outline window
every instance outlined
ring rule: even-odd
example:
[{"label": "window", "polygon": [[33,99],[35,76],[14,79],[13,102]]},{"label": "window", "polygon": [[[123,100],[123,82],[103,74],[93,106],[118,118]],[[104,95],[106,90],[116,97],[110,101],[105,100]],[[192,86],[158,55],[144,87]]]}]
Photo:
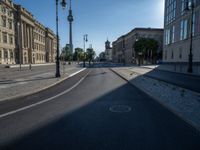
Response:
[{"label": "window", "polygon": [[170,43],[170,29],[166,29],[168,30],[165,30],[165,45],[171,44]]},{"label": "window", "polygon": [[7,34],[5,33],[3,33],[3,43],[7,43]]},{"label": "window", "polygon": [[12,20],[8,20],[9,29],[12,30],[13,26],[12,25]]},{"label": "window", "polygon": [[166,13],[166,21],[165,19],[166,24],[168,24],[175,20],[176,14],[176,0],[167,0]]},{"label": "window", "polygon": [[187,39],[188,33],[188,20],[182,20],[181,23],[181,27],[180,36],[180,40],[182,40]]},{"label": "window", "polygon": [[4,51],[4,59],[8,59],[8,52],[5,48]]},{"label": "window", "polygon": [[2,58],[2,51],[0,49],[0,61]]},{"label": "window", "polygon": [[2,13],[6,14],[4,13],[6,13],[6,8],[4,7],[2,7]]},{"label": "window", "polygon": [[185,14],[184,13],[186,6],[186,0],[181,0],[181,14]]},{"label": "window", "polygon": [[193,19],[192,34],[194,37],[195,33],[195,19],[196,21],[195,17],[196,17],[194,12],[192,19]]},{"label": "window", "polygon": [[187,8],[191,9],[192,3],[193,1],[194,6],[196,4],[196,0],[181,0],[181,14],[183,15],[186,9]]},{"label": "window", "polygon": [[14,51],[10,50],[10,58],[13,59],[14,57],[13,52]]},{"label": "window", "polygon": [[5,27],[6,27],[6,17],[3,16],[2,19],[2,26]]},{"label": "window", "polygon": [[175,41],[175,26],[173,26],[172,29],[172,43],[176,42]]},{"label": "window", "polygon": [[12,17],[12,11],[10,9],[8,12],[8,16],[11,17]]},{"label": "window", "polygon": [[11,35],[9,35],[9,43],[12,44],[13,44],[13,36]]}]

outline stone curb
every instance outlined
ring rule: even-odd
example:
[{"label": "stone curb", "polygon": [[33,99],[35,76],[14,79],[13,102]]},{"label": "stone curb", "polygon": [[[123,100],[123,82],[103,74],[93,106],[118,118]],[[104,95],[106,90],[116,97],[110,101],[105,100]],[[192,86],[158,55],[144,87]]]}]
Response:
[{"label": "stone curb", "polygon": [[[67,77],[59,78],[61,79],[56,82],[48,86],[40,88],[32,92],[27,93],[18,95],[19,96],[14,96],[3,99],[0,99],[0,102],[13,100],[14,99],[21,98],[27,96],[32,95],[37,93],[48,89],[62,82],[67,79],[71,78],[73,75],[68,75]],[[76,71],[79,73],[87,69],[85,68],[83,69],[81,69],[80,71]]]},{"label": "stone curb", "polygon": [[123,79],[129,83],[133,86],[140,90],[147,95],[153,99],[157,101],[155,102],[157,102],[164,107],[169,111],[171,112],[185,122],[192,127],[198,131],[198,133],[200,132],[200,128],[193,123],[192,121],[188,120],[185,118],[184,117],[184,116],[180,114],[176,111],[168,106],[164,104],[160,101],[159,101],[157,97],[153,96],[150,92],[146,91],[143,89],[135,85],[127,79],[122,75],[115,70],[111,68],[109,68],[110,70]]}]

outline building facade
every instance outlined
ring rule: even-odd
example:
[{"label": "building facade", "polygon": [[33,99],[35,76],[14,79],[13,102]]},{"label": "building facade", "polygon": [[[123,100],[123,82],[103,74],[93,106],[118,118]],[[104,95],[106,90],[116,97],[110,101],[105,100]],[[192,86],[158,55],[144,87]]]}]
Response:
[{"label": "building facade", "polygon": [[13,4],[11,0],[1,0],[0,5],[0,64],[15,64],[15,37],[14,20],[14,15],[15,9]]},{"label": "building facade", "polygon": [[20,5],[15,4],[10,0],[1,0],[0,3],[0,64],[27,64],[46,63],[50,63],[55,62],[56,52],[57,46],[56,48],[57,40],[56,35],[53,33],[54,32],[37,21],[31,13]]},{"label": "building facade", "polygon": [[46,61],[47,63],[54,62],[55,62],[56,58],[56,56],[57,52],[56,54],[57,46],[57,40],[56,36],[51,29],[47,28],[46,27],[46,32],[45,43],[46,57]]},{"label": "building facade", "polygon": [[46,51],[45,42],[46,32],[46,28],[40,23],[36,21],[35,20],[34,36],[34,51],[35,59],[35,63],[45,63],[46,61]]},{"label": "building facade", "polygon": [[17,43],[15,54],[16,63],[27,64],[31,64],[36,62],[34,44],[34,36],[35,20],[32,14],[20,5],[14,5],[15,9],[16,9],[15,18],[16,39],[16,43]]},{"label": "building facade", "polygon": [[130,32],[118,38],[117,40],[113,42],[113,46],[112,55],[113,62],[117,63],[121,63],[128,64],[138,63],[137,56],[137,55],[134,49],[134,45],[137,40],[141,38],[148,38],[156,40],[158,43],[158,47],[159,47],[157,51],[159,51],[156,53],[162,53],[163,37],[163,29],[149,28],[135,28]]},{"label": "building facade", "polygon": [[[200,1],[198,0],[165,0],[165,7],[164,28],[164,38],[163,57],[163,61],[167,66],[167,64],[175,71],[183,72],[187,72],[189,59],[190,45],[191,34],[192,32],[193,40],[192,48],[193,58],[193,62],[194,72],[200,72],[200,49],[199,51],[200,43]],[[194,3],[194,13],[192,17],[191,4]],[[193,21],[193,24],[190,22]]]}]

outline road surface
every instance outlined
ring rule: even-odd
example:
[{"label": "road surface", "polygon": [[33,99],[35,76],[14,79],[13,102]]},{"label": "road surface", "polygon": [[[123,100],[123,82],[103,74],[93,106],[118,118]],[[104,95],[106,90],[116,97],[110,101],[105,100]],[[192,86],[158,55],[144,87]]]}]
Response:
[{"label": "road surface", "polygon": [[96,68],[94,69],[88,69],[81,73],[50,89],[34,95],[13,101],[7,101],[0,103],[0,149],[19,150],[56,150],[54,149],[63,150],[200,150],[200,133],[192,127],[142,92],[122,79],[107,68]]}]

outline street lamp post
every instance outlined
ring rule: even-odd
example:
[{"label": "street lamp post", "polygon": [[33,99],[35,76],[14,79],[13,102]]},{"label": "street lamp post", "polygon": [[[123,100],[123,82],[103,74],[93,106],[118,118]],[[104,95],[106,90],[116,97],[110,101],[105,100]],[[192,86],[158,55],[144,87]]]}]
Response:
[{"label": "street lamp post", "polygon": [[[57,43],[57,49],[56,64],[56,75],[55,73],[56,78],[59,78],[61,76],[60,73],[60,63],[59,56],[60,58],[59,53],[59,39],[58,24],[58,1],[60,0],[56,0],[56,29]],[[62,0],[61,4],[64,9],[66,6],[66,0]]]},{"label": "street lamp post", "polygon": [[189,7],[189,3],[187,0],[186,5],[186,11],[187,11],[191,10],[191,14],[190,27],[190,48],[189,57],[188,55],[189,59],[188,70],[187,69],[188,73],[192,73],[193,71],[193,56],[192,52],[193,48],[193,29],[194,31],[193,27],[194,29],[194,23],[193,19],[194,15],[194,1],[192,0],[190,2],[190,9]]},{"label": "street lamp post", "polygon": [[88,42],[88,34],[86,34],[83,36],[83,40],[84,52],[84,60],[83,67],[87,66],[86,65],[85,63],[86,59],[85,56],[86,58],[85,52],[86,54],[85,46],[85,42]]}]

